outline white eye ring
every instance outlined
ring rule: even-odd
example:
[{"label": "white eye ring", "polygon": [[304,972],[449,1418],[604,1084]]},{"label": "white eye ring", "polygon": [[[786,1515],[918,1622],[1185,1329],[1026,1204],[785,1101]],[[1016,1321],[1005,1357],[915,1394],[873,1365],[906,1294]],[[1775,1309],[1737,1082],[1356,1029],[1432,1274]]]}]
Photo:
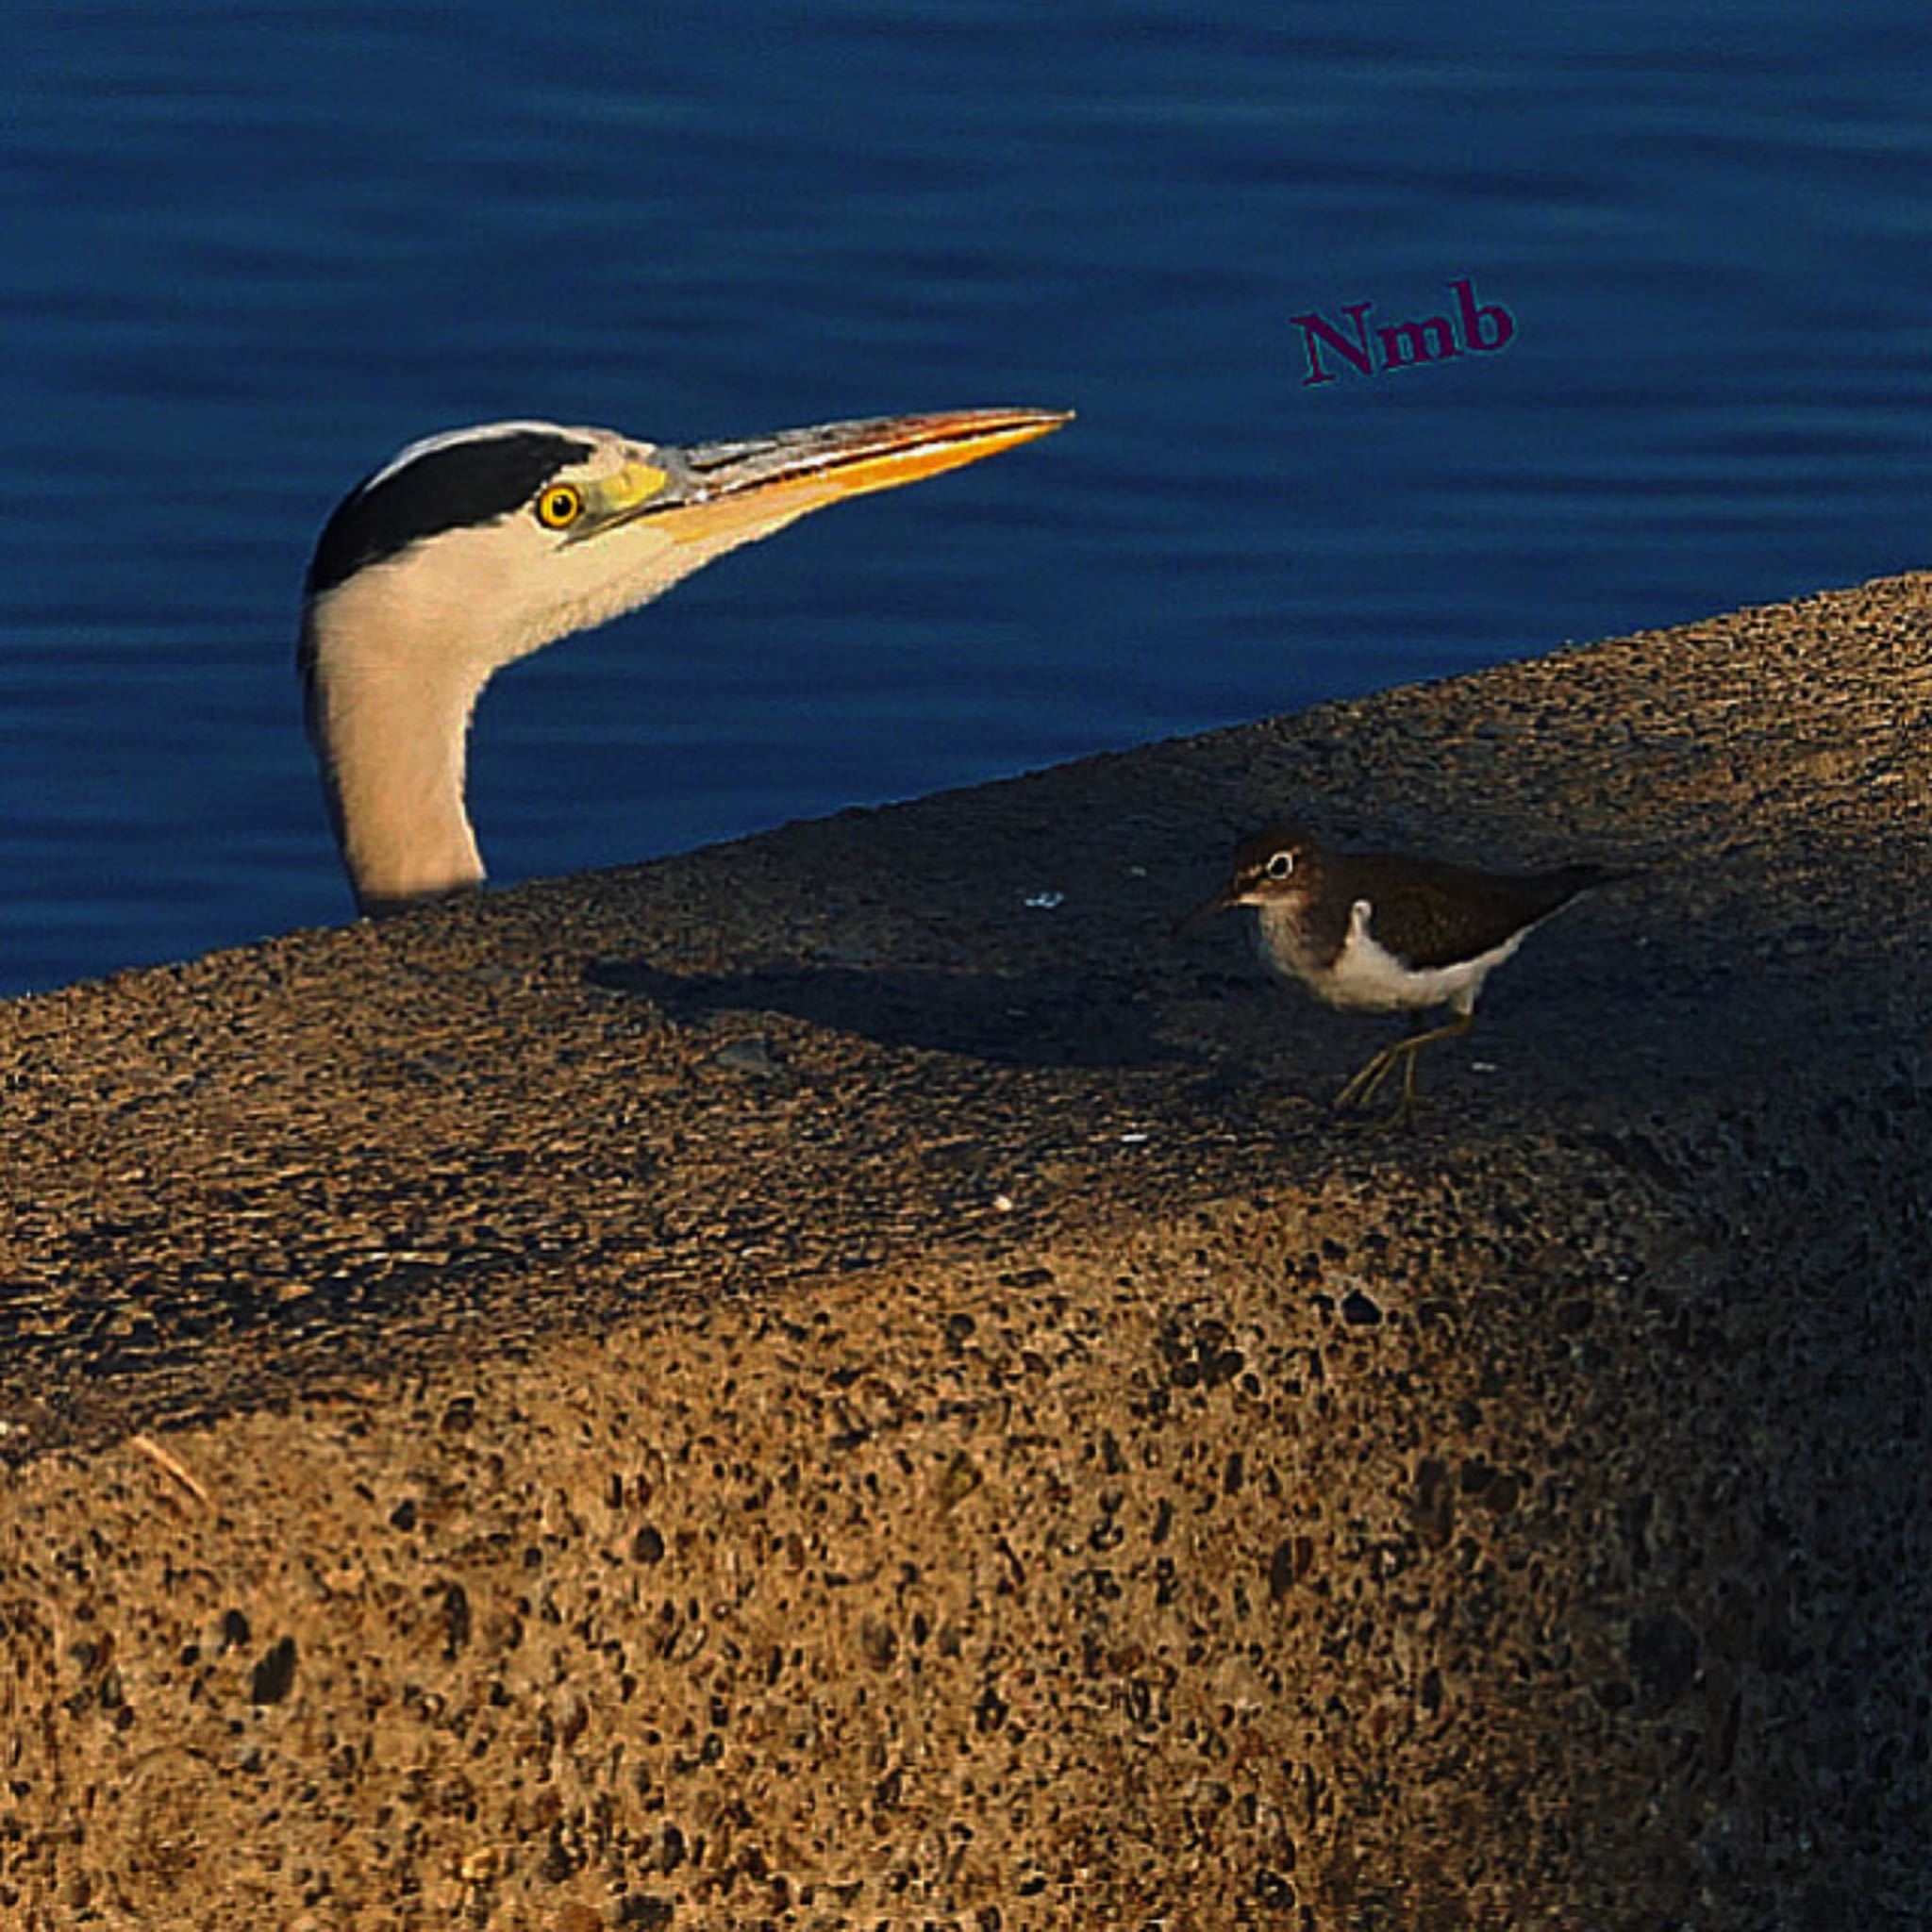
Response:
[{"label": "white eye ring", "polygon": [[1280,851],[1273,855],[1268,860],[1264,869],[1270,878],[1280,880],[1290,877],[1294,870],[1294,854],[1290,851]]}]

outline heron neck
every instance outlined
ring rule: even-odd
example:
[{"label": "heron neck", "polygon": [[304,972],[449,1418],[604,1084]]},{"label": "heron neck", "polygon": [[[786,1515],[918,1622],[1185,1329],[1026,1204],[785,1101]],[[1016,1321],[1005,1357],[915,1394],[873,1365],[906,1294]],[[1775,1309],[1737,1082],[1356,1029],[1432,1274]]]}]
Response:
[{"label": "heron neck", "polygon": [[385,631],[372,641],[359,635],[349,612],[337,609],[313,616],[304,644],[308,726],[317,750],[334,828],[360,910],[374,915],[480,884],[486,874],[464,804],[466,740],[470,715],[490,671],[431,638],[401,638]]}]

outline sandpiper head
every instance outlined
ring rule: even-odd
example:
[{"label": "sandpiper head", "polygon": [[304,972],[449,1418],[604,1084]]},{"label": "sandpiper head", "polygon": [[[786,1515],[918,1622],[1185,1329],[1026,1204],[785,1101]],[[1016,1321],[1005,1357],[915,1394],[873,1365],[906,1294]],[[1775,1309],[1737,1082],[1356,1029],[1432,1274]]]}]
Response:
[{"label": "sandpiper head", "polygon": [[1322,886],[1323,854],[1319,843],[1301,826],[1283,820],[1244,838],[1235,851],[1231,878],[1214,902],[1216,910],[1241,906],[1265,907],[1306,902],[1314,897]]},{"label": "sandpiper head", "polygon": [[1228,882],[1175,924],[1175,934],[1185,934],[1214,914],[1242,907],[1281,908],[1305,905],[1322,889],[1323,853],[1313,837],[1296,824],[1282,820],[1244,838],[1237,847]]}]

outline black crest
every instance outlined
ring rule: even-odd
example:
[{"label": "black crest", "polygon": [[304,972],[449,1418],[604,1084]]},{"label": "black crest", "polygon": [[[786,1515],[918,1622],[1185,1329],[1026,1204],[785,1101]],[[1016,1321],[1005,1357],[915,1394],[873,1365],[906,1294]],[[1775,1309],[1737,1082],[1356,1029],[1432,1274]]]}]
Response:
[{"label": "black crest", "polygon": [[399,554],[413,543],[447,530],[487,524],[512,512],[530,500],[558,470],[590,455],[595,445],[555,431],[517,428],[454,441],[430,449],[390,474],[373,473],[340,503],[322,531],[307,576],[305,590],[310,597],[332,589],[366,566]]}]

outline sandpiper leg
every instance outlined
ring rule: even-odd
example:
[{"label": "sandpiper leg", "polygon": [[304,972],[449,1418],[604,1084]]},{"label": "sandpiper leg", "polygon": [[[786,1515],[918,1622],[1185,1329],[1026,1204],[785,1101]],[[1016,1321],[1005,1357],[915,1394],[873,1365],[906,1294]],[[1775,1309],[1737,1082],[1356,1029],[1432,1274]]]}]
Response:
[{"label": "sandpiper leg", "polygon": [[1336,1096],[1334,1106],[1339,1110],[1344,1110],[1359,1104],[1366,1104],[1379,1090],[1399,1058],[1399,1048],[1408,1042],[1405,1041],[1381,1049],[1360,1067]]},{"label": "sandpiper leg", "polygon": [[1377,1124],[1384,1129],[1411,1124],[1419,1106],[1415,1089],[1415,1061],[1420,1048],[1432,1041],[1466,1035],[1473,1024],[1473,1013],[1461,1012],[1437,1027],[1414,1032],[1376,1053],[1347,1083],[1334,1103],[1338,1110],[1368,1104],[1400,1062],[1404,1076],[1401,1095],[1391,1112]]},{"label": "sandpiper leg", "polygon": [[1422,1012],[1410,1012],[1407,1019],[1407,1033],[1404,1039],[1378,1051],[1352,1077],[1337,1096],[1335,1105],[1339,1109],[1366,1104],[1379,1091],[1389,1075],[1427,1029]]}]

